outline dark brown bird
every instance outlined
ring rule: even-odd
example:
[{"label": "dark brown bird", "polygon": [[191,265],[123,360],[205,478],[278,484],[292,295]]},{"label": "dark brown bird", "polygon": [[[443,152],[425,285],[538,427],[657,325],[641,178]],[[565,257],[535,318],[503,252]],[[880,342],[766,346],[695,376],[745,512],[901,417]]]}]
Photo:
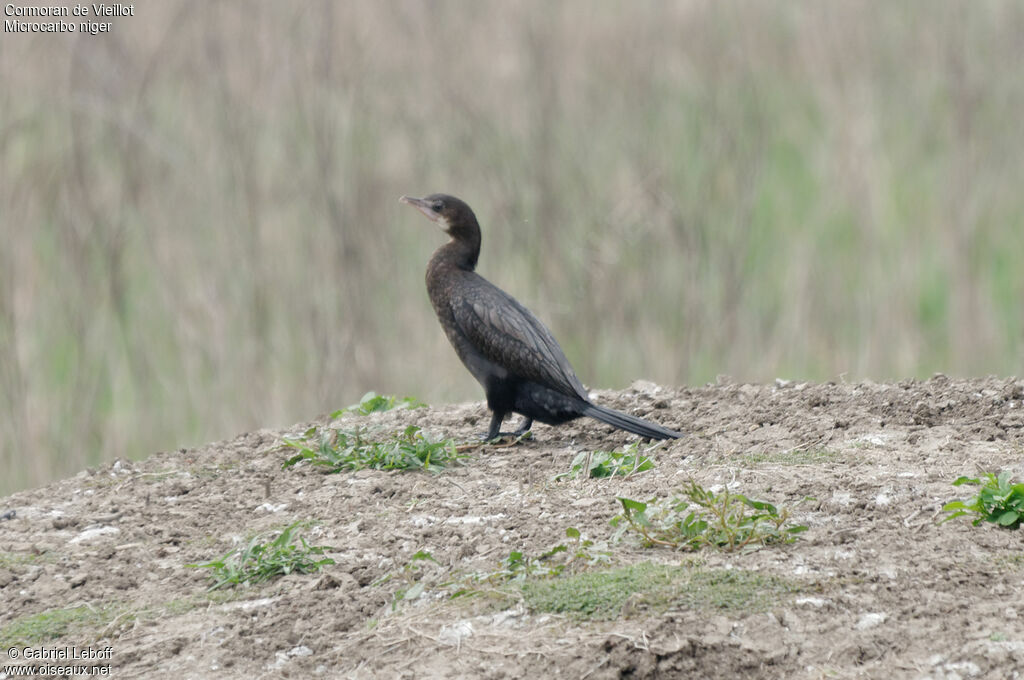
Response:
[{"label": "dark brown bird", "polygon": [[427,268],[426,283],[429,296],[442,327],[462,362],[484,388],[492,417],[486,439],[498,438],[503,420],[511,411],[525,416],[515,435],[526,433],[536,420],[553,426],[584,416],[588,416],[618,428],[652,439],[678,439],[682,434],[650,422],[593,403],[552,334],[534,315],[509,295],[474,272],[481,246],[480,228],[474,213],[464,201],[449,195],[434,194],[423,198],[402,197],[400,201],[416,208],[445,231],[452,239],[434,253]]}]

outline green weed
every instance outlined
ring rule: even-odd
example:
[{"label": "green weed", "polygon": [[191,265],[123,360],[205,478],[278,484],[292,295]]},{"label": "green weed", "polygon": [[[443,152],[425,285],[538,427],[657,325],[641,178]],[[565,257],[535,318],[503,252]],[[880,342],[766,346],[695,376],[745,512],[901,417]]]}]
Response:
[{"label": "green weed", "polygon": [[16,619],[0,631],[0,650],[14,646],[36,645],[74,633],[82,632],[106,626],[122,612],[122,608],[114,606],[94,607],[90,605],[81,605],[76,607],[51,609],[36,614],[20,617]]},{"label": "green weed", "polygon": [[[329,468],[329,473],[368,468],[390,470],[424,469],[434,471],[462,461],[469,457],[459,452],[453,440],[449,439],[436,440],[429,437],[418,426],[411,425],[391,440],[379,441],[368,438],[366,430],[358,427],[350,430],[327,428],[311,428],[297,441],[285,439],[283,444],[300,452],[283,463],[282,467],[287,468],[304,461]],[[312,440],[319,440],[314,449],[307,443]]]},{"label": "green weed", "polygon": [[977,526],[984,522],[990,522],[1007,529],[1018,529],[1024,517],[1024,483],[1013,483],[1010,471],[1003,471],[997,476],[992,473],[986,473],[984,479],[962,476],[953,482],[954,486],[968,485],[981,487],[977,495],[969,499],[950,502],[943,507],[943,511],[949,513],[941,522],[945,522],[964,515],[977,515],[972,524]]},{"label": "green weed", "polygon": [[773,543],[786,543],[795,540],[795,535],[808,529],[802,525],[786,526],[790,519],[788,509],[780,510],[770,503],[753,500],[741,494],[731,493],[728,489],[716,494],[692,480],[681,498],[663,499],[654,498],[646,503],[626,498],[618,497],[624,511],[612,519],[611,524],[617,528],[616,540],[629,530],[640,533],[647,545],[660,545],[682,550],[698,550],[708,547],[729,551],[754,548]]},{"label": "green weed", "polygon": [[693,570],[685,586],[675,601],[673,605],[688,609],[711,609],[742,612],[747,611],[763,611],[768,609],[786,595],[800,590],[800,584],[770,574],[739,569]]},{"label": "green weed", "polygon": [[565,614],[578,619],[613,619],[621,614],[628,600],[636,603],[641,599],[645,600],[644,605],[663,611],[679,593],[681,583],[686,581],[687,567],[642,563],[593,572],[582,573],[555,580],[538,580],[522,583],[522,591],[525,603],[533,611]]},{"label": "green weed", "polygon": [[466,587],[455,591],[451,597],[472,594],[474,585],[479,584],[499,585],[507,583],[523,583],[529,578],[536,577],[541,578],[559,576],[566,572],[573,573],[579,570],[610,561],[611,554],[603,543],[599,544],[583,536],[579,530],[570,526],[565,532],[569,542],[556,545],[539,555],[532,557],[520,551],[513,551],[504,559],[500,568],[494,572],[475,573],[468,576],[463,583]]},{"label": "green weed", "polygon": [[360,400],[360,402],[334,412],[330,416],[332,420],[349,413],[365,416],[372,413],[388,411],[396,408],[405,409],[425,408],[427,404],[413,397],[398,397],[391,395],[379,395],[372,391],[366,393]]},{"label": "green weed", "polygon": [[329,546],[309,546],[305,539],[298,534],[297,529],[307,523],[296,521],[284,529],[271,541],[265,543],[266,535],[258,535],[250,539],[244,547],[233,549],[219,559],[202,564],[187,564],[186,567],[211,569],[214,583],[209,590],[215,590],[227,585],[256,584],[264,582],[276,576],[297,573],[313,573],[334,562],[331,558],[314,559],[329,550]]},{"label": "green weed", "polygon": [[401,581],[403,585],[394,592],[392,598],[392,610],[396,609],[400,602],[410,601],[420,597],[430,588],[443,593],[450,599],[476,596],[486,593],[502,597],[518,597],[507,586],[521,585],[530,579],[541,579],[574,573],[610,561],[611,553],[606,550],[606,545],[596,543],[582,535],[578,529],[569,526],[565,533],[568,541],[555,545],[540,555],[532,556],[518,550],[510,552],[501,562],[496,570],[465,574],[447,579],[428,579],[422,568],[428,562],[438,563],[428,551],[419,551],[397,572],[389,574],[375,581],[373,585],[382,585],[393,580]]},{"label": "green weed", "polygon": [[670,608],[735,611],[762,611],[769,608],[785,595],[798,590],[798,585],[771,575],[741,570],[704,570],[692,564],[670,565],[644,563],[582,573],[558,579],[528,581],[522,585],[523,600],[531,610],[564,614],[573,618],[607,620],[629,615],[637,609],[661,613]]},{"label": "green weed", "polygon": [[620,451],[614,451],[580,452],[572,462],[569,471],[555,476],[556,481],[564,479],[574,479],[586,468],[588,472],[587,476],[591,478],[600,478],[618,475],[629,476],[652,469],[654,465],[653,459],[648,456],[638,452],[639,443],[634,443],[625,447]]},{"label": "green weed", "polygon": [[6,568],[18,566],[37,564],[43,562],[53,562],[56,558],[52,553],[46,552],[41,553],[23,552],[8,552],[0,551],[0,568]]},{"label": "green weed", "polygon": [[110,637],[112,630],[122,630],[132,627],[141,621],[159,620],[183,615],[198,608],[203,608],[237,599],[237,595],[227,590],[189,596],[183,599],[173,599],[160,604],[135,609],[125,602],[105,604],[99,607],[86,604],[67,608],[58,608],[16,618],[5,627],[0,628],[0,649],[43,644],[68,635],[86,635],[93,639]]},{"label": "green weed", "polygon": [[403,583],[392,595],[392,609],[432,592],[449,600],[483,596],[502,602],[522,600],[530,610],[563,614],[578,619],[609,619],[629,615],[637,609],[661,612],[673,607],[743,611],[760,611],[772,606],[783,594],[797,591],[798,585],[771,575],[740,570],[702,570],[694,560],[672,565],[645,563],[613,567],[609,565],[612,556],[606,544],[589,541],[576,528],[566,529],[567,540],[536,556],[530,556],[522,551],[511,551],[496,570],[466,574],[447,579],[442,569],[439,576],[428,576],[423,567],[429,562],[439,564],[428,551],[418,551],[401,569],[378,580],[372,585],[382,585],[395,579]]}]

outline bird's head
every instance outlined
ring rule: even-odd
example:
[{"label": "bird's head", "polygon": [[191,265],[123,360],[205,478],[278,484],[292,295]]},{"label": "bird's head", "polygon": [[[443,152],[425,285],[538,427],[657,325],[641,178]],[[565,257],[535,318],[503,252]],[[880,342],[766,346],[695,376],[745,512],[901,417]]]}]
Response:
[{"label": "bird's head", "polygon": [[479,233],[479,228],[475,215],[470,207],[460,199],[446,194],[432,194],[424,198],[418,198],[407,196],[401,196],[400,202],[414,207],[452,237],[457,239],[469,236],[473,232]]}]

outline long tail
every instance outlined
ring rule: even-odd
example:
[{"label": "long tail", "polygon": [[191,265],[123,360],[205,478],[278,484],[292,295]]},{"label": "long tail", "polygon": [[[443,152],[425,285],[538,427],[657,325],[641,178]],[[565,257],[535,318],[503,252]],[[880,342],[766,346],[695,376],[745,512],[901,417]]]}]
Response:
[{"label": "long tail", "polygon": [[653,439],[674,439],[682,437],[682,433],[665,428],[657,424],[605,407],[591,403],[582,408],[582,414],[591,417],[614,427],[628,431],[641,436]]}]

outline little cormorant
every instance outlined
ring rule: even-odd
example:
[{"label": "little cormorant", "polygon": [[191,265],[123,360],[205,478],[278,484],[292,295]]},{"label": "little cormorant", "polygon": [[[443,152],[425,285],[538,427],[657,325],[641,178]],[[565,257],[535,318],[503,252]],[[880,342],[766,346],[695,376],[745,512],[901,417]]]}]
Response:
[{"label": "little cormorant", "polygon": [[434,253],[427,268],[426,283],[429,296],[442,327],[462,362],[484,388],[492,417],[486,439],[498,438],[503,420],[511,411],[523,415],[525,419],[515,434],[520,435],[528,431],[535,420],[554,426],[586,415],[618,428],[652,439],[675,439],[683,434],[651,422],[592,403],[587,393],[552,334],[534,315],[513,298],[474,272],[480,250],[481,238],[479,224],[471,208],[460,199],[445,194],[434,194],[424,198],[402,197],[400,201],[416,208],[445,231],[452,239]]}]

